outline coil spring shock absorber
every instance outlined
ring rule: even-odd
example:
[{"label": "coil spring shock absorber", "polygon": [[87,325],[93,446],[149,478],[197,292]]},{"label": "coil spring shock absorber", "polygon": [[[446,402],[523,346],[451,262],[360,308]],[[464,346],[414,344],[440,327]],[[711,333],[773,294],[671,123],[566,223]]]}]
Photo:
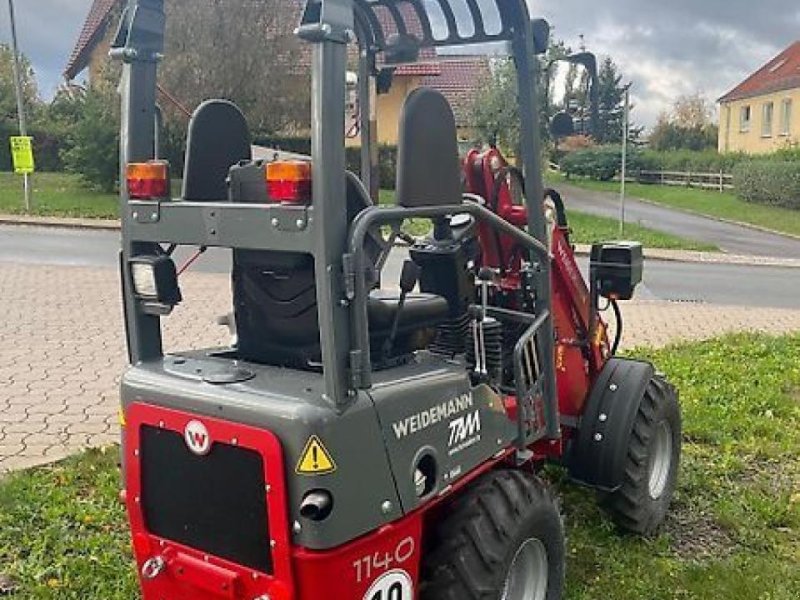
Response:
[{"label": "coil spring shock absorber", "polygon": [[489,268],[482,268],[478,276],[481,289],[481,305],[472,323],[472,339],[468,346],[467,361],[477,380],[489,383],[501,384],[503,371],[503,324],[488,315],[488,289],[495,275]]}]

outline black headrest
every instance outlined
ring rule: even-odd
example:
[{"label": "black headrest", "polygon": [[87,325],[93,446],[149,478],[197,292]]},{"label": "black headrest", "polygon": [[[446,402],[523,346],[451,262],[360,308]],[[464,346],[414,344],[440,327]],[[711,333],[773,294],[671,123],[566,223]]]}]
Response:
[{"label": "black headrest", "polygon": [[429,88],[419,88],[410,93],[405,102],[399,127],[396,191],[397,204],[406,207],[413,207],[460,204],[462,196],[460,160],[458,155],[457,132],[455,119],[450,105],[441,93]]},{"label": "black headrest", "polygon": [[226,180],[232,165],[252,159],[251,138],[247,123],[242,113],[233,103],[222,100],[210,100],[203,103],[195,110],[189,125],[185,162],[182,197],[187,200],[198,201],[225,200],[228,196]]}]

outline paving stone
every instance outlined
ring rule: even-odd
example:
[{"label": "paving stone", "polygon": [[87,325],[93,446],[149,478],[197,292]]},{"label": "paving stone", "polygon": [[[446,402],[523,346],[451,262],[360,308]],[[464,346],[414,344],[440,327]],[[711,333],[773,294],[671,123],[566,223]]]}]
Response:
[{"label": "paving stone", "polygon": [[[112,444],[120,438],[117,414],[119,401],[118,384],[126,363],[122,318],[117,273],[114,269],[25,265],[0,262],[0,340],[4,340],[0,352],[0,472],[46,463],[89,446]],[[643,345],[660,346],[683,340],[700,340],[728,332],[748,330],[781,333],[800,330],[800,310],[786,310],[653,301],[633,301],[624,305],[625,323],[624,349]],[[166,351],[224,344],[230,339],[226,328],[216,325],[216,318],[230,308],[230,279],[223,274],[188,273],[181,280],[185,301],[164,323],[164,346]]]}]

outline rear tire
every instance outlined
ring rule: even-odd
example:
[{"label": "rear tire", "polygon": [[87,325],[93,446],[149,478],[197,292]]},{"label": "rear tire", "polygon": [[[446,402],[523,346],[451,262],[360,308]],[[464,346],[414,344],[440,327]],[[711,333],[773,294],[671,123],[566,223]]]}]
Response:
[{"label": "rear tire", "polygon": [[661,377],[657,375],[650,379],[635,420],[629,443],[622,485],[615,492],[601,496],[601,503],[610,514],[619,527],[630,532],[645,535],[653,534],[664,521],[676,487],[681,452],[682,426],[680,409],[675,389]]},{"label": "rear tire", "polygon": [[557,600],[561,598],[564,576],[564,534],[558,506],[547,486],[537,477],[514,470],[494,471],[480,479],[450,508],[448,517],[435,530],[429,555],[423,559],[423,573],[420,595],[421,600]]}]

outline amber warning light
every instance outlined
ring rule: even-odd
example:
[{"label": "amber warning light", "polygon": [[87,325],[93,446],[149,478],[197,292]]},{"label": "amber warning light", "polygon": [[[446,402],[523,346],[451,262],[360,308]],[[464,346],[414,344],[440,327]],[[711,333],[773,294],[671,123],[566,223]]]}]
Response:
[{"label": "amber warning light", "polygon": [[150,161],[145,163],[128,163],[126,171],[126,178],[129,198],[144,200],[169,198],[169,164],[165,161]]},{"label": "amber warning light", "polygon": [[311,200],[312,190],[311,163],[304,161],[277,161],[266,165],[266,176],[269,196],[272,201],[301,204],[308,204]]}]

